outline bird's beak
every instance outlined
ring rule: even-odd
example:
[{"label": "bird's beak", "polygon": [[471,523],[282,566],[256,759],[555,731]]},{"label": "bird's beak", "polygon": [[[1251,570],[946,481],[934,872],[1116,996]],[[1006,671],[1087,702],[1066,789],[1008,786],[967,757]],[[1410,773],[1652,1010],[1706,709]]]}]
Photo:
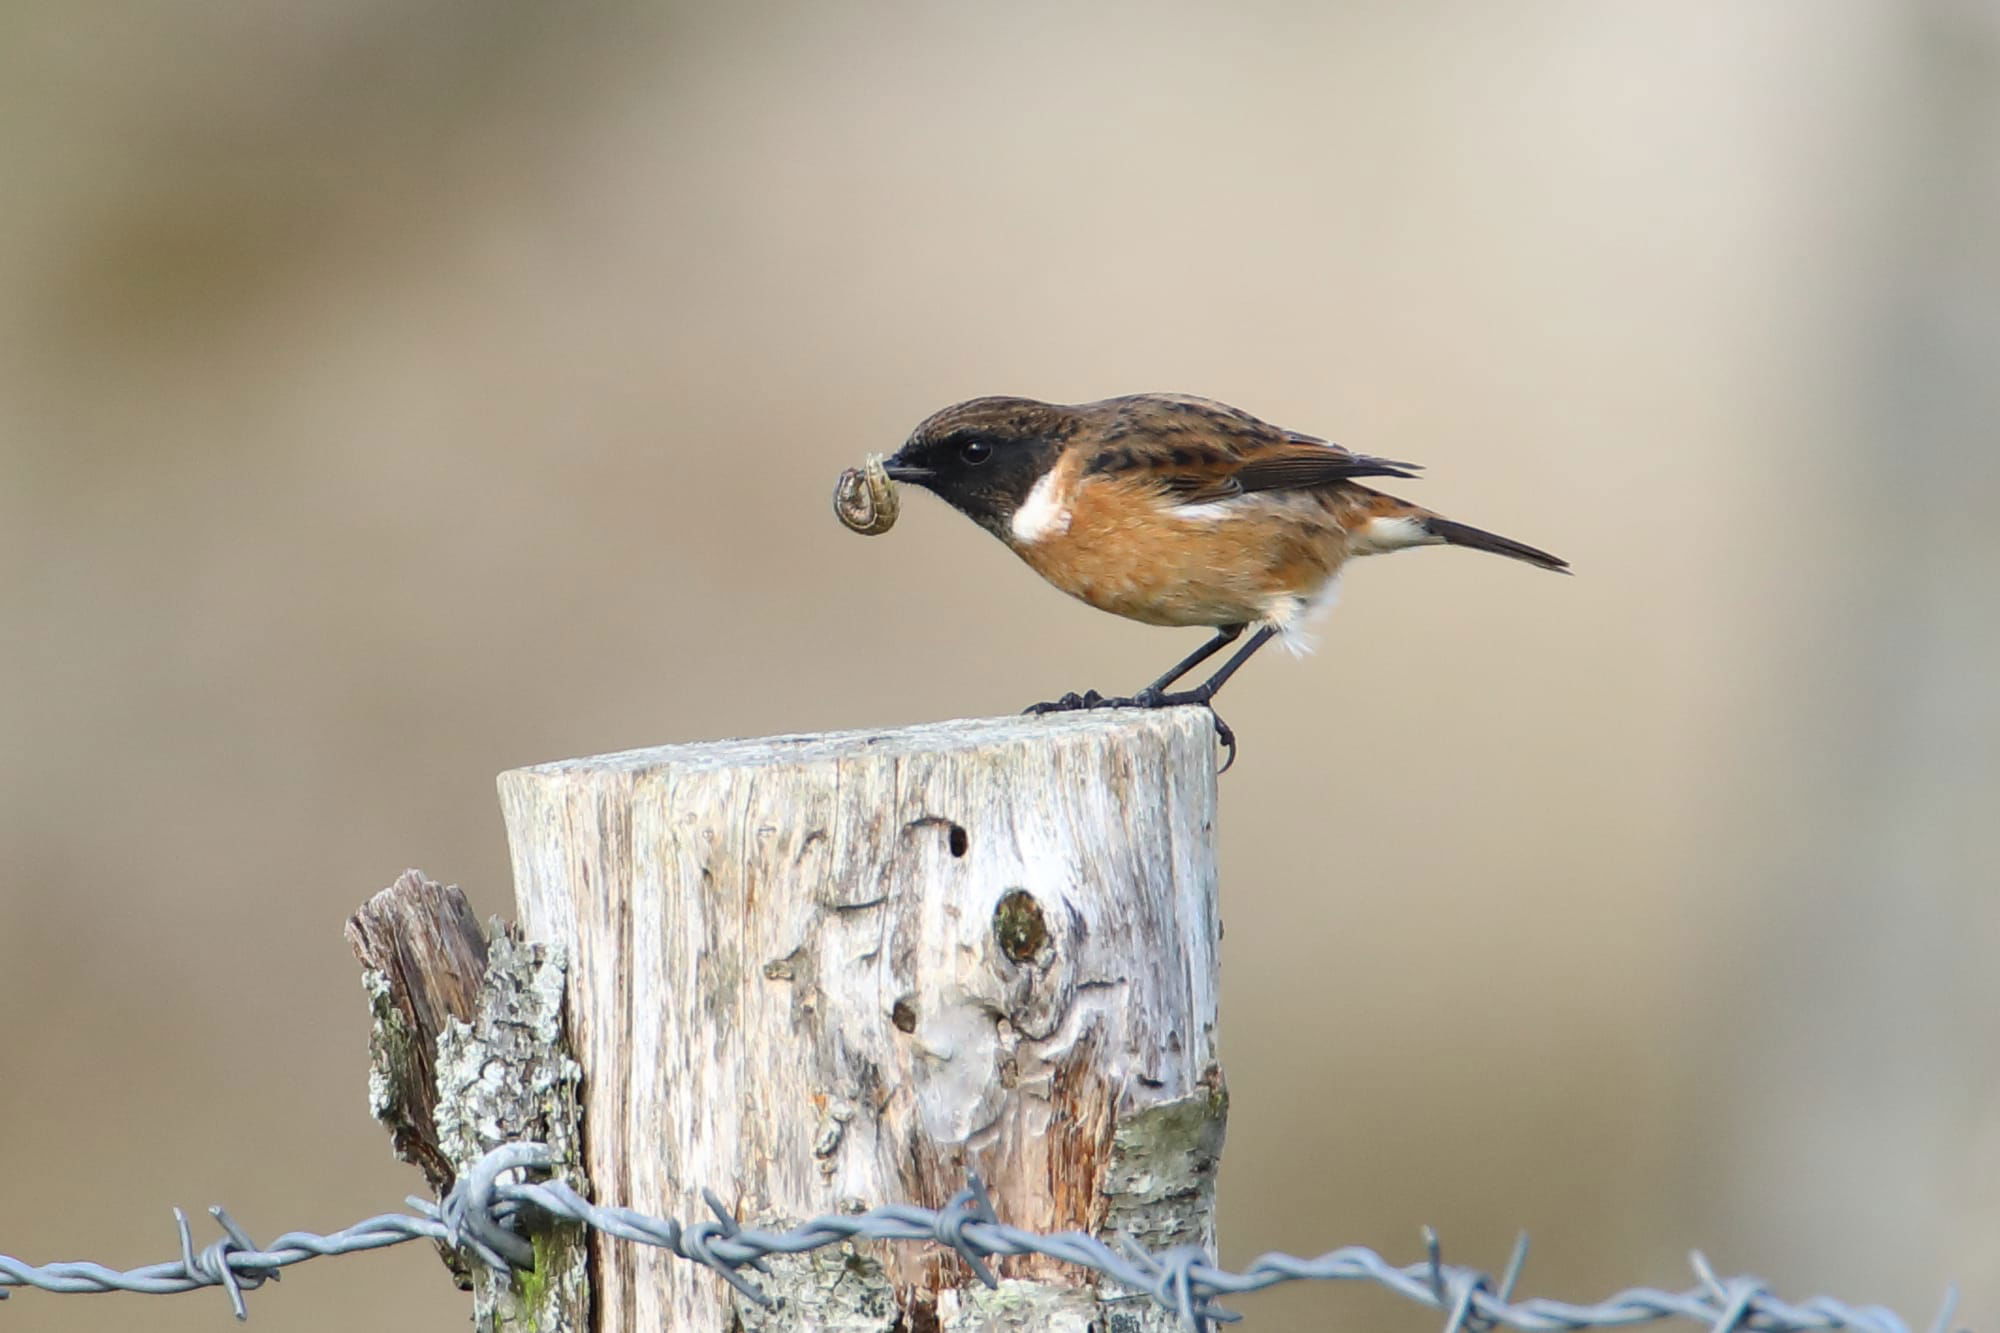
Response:
[{"label": "bird's beak", "polygon": [[935,478],[936,474],[932,469],[901,464],[891,460],[885,466],[885,472],[893,481],[923,485]]}]

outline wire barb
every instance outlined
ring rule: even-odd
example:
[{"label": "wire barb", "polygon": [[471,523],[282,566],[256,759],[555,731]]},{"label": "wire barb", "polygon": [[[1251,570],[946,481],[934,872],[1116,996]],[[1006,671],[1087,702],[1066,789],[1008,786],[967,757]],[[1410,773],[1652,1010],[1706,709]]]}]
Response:
[{"label": "wire barb", "polygon": [[999,1221],[982,1177],[975,1171],[968,1173],[968,1186],[953,1196],[939,1214],[933,1229],[933,1240],[954,1251],[988,1289],[997,1289],[999,1281],[965,1231],[973,1224],[997,1225]]},{"label": "wire barb", "polygon": [[[718,1196],[703,1192],[715,1220],[690,1223],[591,1202],[550,1173],[557,1161],[543,1144],[511,1142],[486,1153],[439,1203],[411,1198],[409,1212],[384,1214],[331,1234],[288,1232],[263,1249],[220,1207],[209,1210],[224,1236],[198,1251],[184,1213],[177,1209],[178,1259],[122,1272],[86,1261],[31,1265],[0,1253],[0,1298],[19,1285],[60,1293],[120,1291],[163,1294],[221,1286],[238,1320],[247,1318],[245,1295],[293,1264],[425,1239],[449,1243],[503,1275],[534,1267],[534,1246],[526,1233],[546,1219],[583,1226],[633,1243],[649,1245],[712,1269],[747,1301],[770,1303],[741,1270],[771,1273],[767,1258],[860,1241],[930,1242],[957,1254],[984,1284],[998,1285],[991,1259],[1033,1254],[1092,1270],[1177,1316],[1192,1333],[1213,1333],[1215,1325],[1240,1319],[1217,1300],[1295,1281],[1363,1281],[1447,1314],[1445,1333],[1484,1333],[1499,1326],[1536,1331],[1608,1329],[1679,1319],[1722,1333],[1911,1333],[1899,1316],[1879,1307],[1853,1307],[1823,1296],[1795,1306],[1777,1298],[1755,1277],[1721,1278],[1699,1251],[1689,1256],[1697,1285],[1681,1294],[1633,1287],[1592,1306],[1513,1295],[1528,1253],[1527,1236],[1519,1236],[1500,1279],[1445,1263],[1436,1231],[1424,1228],[1425,1259],[1400,1269],[1365,1247],[1351,1246],[1308,1258],[1284,1254],[1262,1255],[1241,1272],[1225,1271],[1197,1246],[1153,1251],[1121,1235],[1119,1249],[1080,1231],[1042,1235],[1002,1223],[984,1183],[975,1173],[941,1210],[894,1203],[865,1212],[827,1214],[784,1232],[745,1228]],[[1958,1293],[1951,1289],[1930,1333],[1951,1333]]]}]

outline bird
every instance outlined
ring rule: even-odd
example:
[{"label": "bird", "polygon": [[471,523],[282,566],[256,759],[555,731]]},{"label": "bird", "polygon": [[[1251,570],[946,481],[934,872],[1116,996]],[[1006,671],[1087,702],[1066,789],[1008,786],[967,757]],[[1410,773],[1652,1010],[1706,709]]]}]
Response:
[{"label": "bird", "polygon": [[[1427,545],[1457,546],[1501,555],[1566,574],[1568,561],[1521,542],[1453,520],[1364,484],[1363,478],[1415,478],[1421,466],[1349,451],[1327,440],[1276,426],[1223,402],[1184,394],[1142,393],[1071,405],[1010,396],[986,396],[957,403],[927,416],[883,466],[889,480],[929,491],[999,539],[1048,583],[1096,608],[1150,625],[1211,628],[1212,638],[1132,695],[1107,697],[1094,690],[1032,705],[1029,714],[1101,708],[1206,707],[1233,764],[1236,737],[1214,710],[1215,695],[1273,637],[1300,653],[1311,650],[1310,624],[1334,601],[1343,568],[1352,559]],[[1254,627],[1249,639],[1198,686],[1171,688]]]}]

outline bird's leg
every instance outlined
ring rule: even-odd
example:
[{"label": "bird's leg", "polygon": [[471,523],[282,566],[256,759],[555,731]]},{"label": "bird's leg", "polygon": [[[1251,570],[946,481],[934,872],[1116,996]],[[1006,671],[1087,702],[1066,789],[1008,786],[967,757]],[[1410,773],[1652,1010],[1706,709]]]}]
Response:
[{"label": "bird's leg", "polygon": [[1161,692],[1240,636],[1245,628],[1243,624],[1220,626],[1212,638],[1138,693],[1135,698],[1143,698],[1149,694]]},{"label": "bird's leg", "polygon": [[1055,700],[1035,704],[1024,710],[1027,715],[1108,707],[1147,706],[1145,700],[1157,694],[1240,636],[1245,627],[1240,624],[1219,628],[1212,638],[1134,696],[1108,698],[1093,690],[1082,693],[1070,692]]},{"label": "bird's leg", "polygon": [[1149,696],[1141,706],[1156,707],[1195,705],[1208,708],[1220,743],[1227,749],[1227,758],[1218,773],[1225,772],[1234,764],[1236,756],[1236,743],[1233,731],[1215,710],[1212,700],[1229,678],[1277,633],[1276,627],[1267,625],[1261,629],[1241,648],[1236,651],[1216,672],[1200,685],[1190,690],[1167,693],[1151,688],[1141,693]]},{"label": "bird's leg", "polygon": [[1154,687],[1143,693],[1156,696],[1146,701],[1144,706],[1158,707],[1188,704],[1208,705],[1230,677],[1278,632],[1276,627],[1267,625],[1261,629],[1220,668],[1202,684],[1190,690],[1161,694]]}]

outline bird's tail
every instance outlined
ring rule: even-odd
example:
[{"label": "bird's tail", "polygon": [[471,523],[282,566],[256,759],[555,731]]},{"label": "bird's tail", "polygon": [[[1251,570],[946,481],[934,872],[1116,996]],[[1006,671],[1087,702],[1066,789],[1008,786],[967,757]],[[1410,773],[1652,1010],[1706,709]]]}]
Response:
[{"label": "bird's tail", "polygon": [[1520,542],[1465,524],[1428,514],[1418,522],[1430,535],[1446,544],[1500,554],[1558,572],[1570,573],[1568,561]]}]

